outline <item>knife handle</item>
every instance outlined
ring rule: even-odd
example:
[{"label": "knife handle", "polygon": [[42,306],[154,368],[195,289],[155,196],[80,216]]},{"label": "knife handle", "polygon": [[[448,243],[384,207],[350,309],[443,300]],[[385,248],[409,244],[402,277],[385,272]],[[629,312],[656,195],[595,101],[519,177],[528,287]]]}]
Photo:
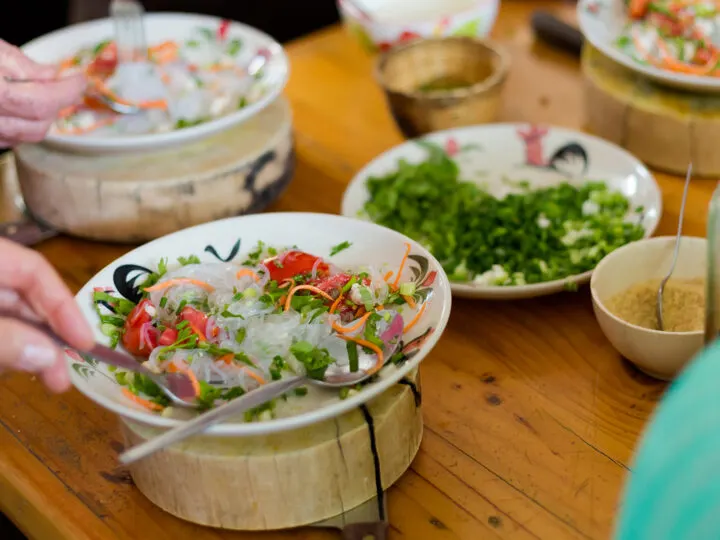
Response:
[{"label": "knife handle", "polygon": [[380,521],[374,522],[349,524],[344,527],[342,531],[342,536],[344,540],[386,540],[388,525],[386,521]]},{"label": "knife handle", "polygon": [[533,13],[531,19],[531,26],[538,37],[547,43],[575,56],[579,56],[581,51],[584,40],[582,33],[576,28],[564,22],[554,15],[548,12],[539,10]]}]

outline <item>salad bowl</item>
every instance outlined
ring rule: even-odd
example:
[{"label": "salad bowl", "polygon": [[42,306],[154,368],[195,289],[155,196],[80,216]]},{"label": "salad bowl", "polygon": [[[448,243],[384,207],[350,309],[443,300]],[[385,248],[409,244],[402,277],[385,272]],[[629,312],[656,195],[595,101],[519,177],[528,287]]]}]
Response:
[{"label": "salad bowl", "polygon": [[[289,73],[289,62],[281,45],[268,35],[247,25],[208,16],[182,13],[149,13],[143,18],[149,47],[180,43],[180,58],[203,46],[203,39],[211,43],[220,32],[224,46],[223,59],[238,72],[237,77],[245,77],[239,72],[261,56],[265,59],[261,68],[254,76],[247,76],[247,83],[243,83],[243,98],[238,99],[238,106],[230,108],[230,112],[210,118],[206,121],[178,122],[173,128],[155,132],[129,129],[121,133],[111,133],[111,126],[91,132],[61,131],[52,128],[43,143],[58,149],[89,154],[100,154],[153,151],[169,147],[183,145],[220,133],[246,121],[256,115],[279,97],[287,82]],[[52,64],[72,63],[82,55],[104,47],[95,57],[104,60],[101,55],[110,50],[106,45],[113,35],[114,27],[111,19],[107,18],[73,25],[32,40],[21,48],[25,53],[38,62]],[[196,104],[191,103],[186,106],[196,111]]]},{"label": "salad bowl", "polygon": [[[161,267],[171,272],[175,260],[201,271],[205,268],[218,268],[248,275],[253,273],[242,266],[262,246],[296,246],[305,253],[314,254],[322,264],[316,264],[313,272],[327,265],[332,268],[388,268],[398,273],[398,281],[409,283],[418,305],[405,306],[405,330],[399,342],[394,342],[403,361],[390,361],[389,356],[368,383],[344,393],[328,389],[308,387],[305,393],[288,397],[277,414],[234,420],[210,427],[205,434],[223,436],[245,436],[262,435],[300,428],[342,415],[384,392],[414,370],[437,343],[445,328],[450,314],[451,298],[449,283],[440,265],[424,248],[394,231],[366,222],[333,215],[302,213],[269,213],[222,220],[179,231],[141,246],[108,265],[87,283],[76,296],[84,315],[94,327],[98,343],[115,344],[122,350],[133,349],[129,320],[135,317],[132,313],[155,312],[166,308],[164,303],[149,296],[152,308],[142,305],[128,316],[122,340],[111,324],[118,311],[109,315],[104,309],[109,305],[135,305],[140,301],[141,283]],[[126,387],[126,375],[113,371],[85,356],[66,350],[72,382],[78,390],[100,405],[124,418],[150,427],[165,428],[176,426],[185,419],[148,410],[139,404],[145,401],[131,394]],[[250,345],[258,334],[248,326],[247,334]],[[289,268],[289,259],[285,257],[283,266],[277,261],[277,268]],[[292,291],[284,307],[286,313],[291,305]],[[142,350],[144,328],[140,332],[139,343]],[[165,287],[161,282],[151,289],[154,296],[157,287]],[[241,315],[228,315],[224,315],[245,320]],[[264,347],[273,347],[272,339]]]}]

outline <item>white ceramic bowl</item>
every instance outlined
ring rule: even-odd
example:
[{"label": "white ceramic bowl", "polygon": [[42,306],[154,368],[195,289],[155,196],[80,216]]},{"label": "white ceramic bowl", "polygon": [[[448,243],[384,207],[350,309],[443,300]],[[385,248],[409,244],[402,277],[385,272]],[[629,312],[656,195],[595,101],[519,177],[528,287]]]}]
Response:
[{"label": "white ceramic bowl", "polygon": [[[105,344],[109,339],[100,332],[99,318],[92,304],[91,297],[95,287],[113,287],[119,291],[134,287],[134,279],[143,273],[143,268],[155,269],[160,257],[175,261],[179,256],[198,255],[203,262],[216,262],[220,259],[242,261],[261,239],[268,245],[282,246],[293,245],[321,257],[328,258],[331,247],[348,240],[353,245],[329,259],[340,267],[398,265],[402,259],[408,239],[398,233],[370,223],[334,215],[302,213],[267,213],[228,219],[197,226],[160,238],[130,252],[104,268],[83,287],[76,297],[84,314],[94,327],[96,340]],[[414,369],[436,344],[444,330],[450,314],[451,294],[447,277],[437,261],[418,244],[410,241],[411,247],[409,262],[404,269],[403,278],[431,288],[432,298],[422,318],[403,338],[408,360],[398,367],[390,365],[380,371],[377,379],[346,399],[341,401],[337,390],[327,390],[309,386],[308,396],[297,399],[293,414],[269,421],[246,423],[230,422],[214,426],[205,433],[217,435],[236,436],[259,435],[298,428],[340,415],[361,405],[389,388]],[[67,354],[72,382],[82,393],[102,406],[123,417],[156,427],[170,427],[180,424],[179,420],[162,417],[141,408],[125,397],[115,379],[105,366],[87,362],[75,354]],[[129,274],[127,265],[136,265]]]},{"label": "white ceramic bowl", "polygon": [[349,0],[337,0],[338,9],[342,18],[349,29],[359,40],[362,46],[370,52],[385,51],[396,45],[418,38],[449,36],[485,37],[489,34],[495,22],[500,0],[353,0],[356,4],[361,6],[365,13],[361,13]]},{"label": "white ceramic bowl", "polygon": [[[289,63],[281,45],[265,33],[243,24],[232,21],[228,31],[228,37],[241,39],[243,45],[237,57],[238,65],[245,65],[260,49],[269,52],[269,58],[262,71],[262,75],[252,84],[259,85],[265,89],[261,98],[238,111],[199,125],[165,133],[110,137],[106,136],[49,134],[44,142],[56,148],[85,153],[107,153],[151,151],[187,143],[216,134],[251,118],[275,100],[285,87],[289,73]],[[57,63],[62,59],[72,55],[81,48],[111,38],[114,31],[112,19],[101,19],[70,26],[33,40],[22,47],[23,51],[37,61],[45,63]],[[184,40],[200,27],[216,29],[221,22],[219,18],[201,15],[177,13],[148,13],[145,18],[146,39],[150,45],[170,39]]]},{"label": "white ceramic bowl", "polygon": [[[676,237],[656,237],[631,243],[616,250],[605,257],[594,270],[590,285],[595,315],[605,335],[617,351],[644,372],[654,377],[665,380],[672,379],[703,347],[705,331],[671,333],[643,328],[624,321],[609,312],[603,304],[610,298],[635,284],[652,279],[659,279],[665,276],[670,268]],[[703,238],[683,237],[681,242],[678,261],[672,277],[690,279],[706,276],[707,241]]]},{"label": "white ceramic bowl", "polygon": [[[508,190],[505,178],[515,181],[522,180],[537,188],[558,184],[562,181],[581,182],[586,180],[605,181],[612,189],[622,192],[630,201],[631,207],[644,206],[642,223],[646,236],[651,236],[658,224],[662,211],[662,199],[659,187],[652,175],[642,163],[626,151],[602,139],[563,128],[531,126],[520,124],[488,124],[436,132],[422,138],[443,147],[459,166],[461,179],[475,182],[499,197]],[[369,196],[366,184],[370,177],[385,175],[397,169],[399,159],[404,159],[411,163],[417,163],[427,158],[427,151],[414,141],[408,141],[380,155],[360,171],[351,182],[345,192],[342,203],[342,215],[367,219],[362,210]],[[578,284],[588,283],[592,272],[588,271],[568,278],[519,286],[489,286],[466,282],[451,282],[453,294],[463,297],[506,300],[532,297],[556,293],[565,290],[569,281]]]}]

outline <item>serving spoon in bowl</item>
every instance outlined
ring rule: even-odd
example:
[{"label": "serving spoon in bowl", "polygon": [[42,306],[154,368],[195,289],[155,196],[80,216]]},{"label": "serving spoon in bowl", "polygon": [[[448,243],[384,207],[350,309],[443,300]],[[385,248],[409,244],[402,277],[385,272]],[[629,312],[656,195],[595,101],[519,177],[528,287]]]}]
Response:
[{"label": "serving spoon in bowl", "polygon": [[[238,415],[246,411],[259,406],[294,389],[308,384],[324,388],[339,389],[353,386],[366,380],[376,372],[376,360],[368,355],[358,359],[357,370],[352,372],[349,365],[331,364],[320,379],[302,375],[287,378],[264,385],[176,427],[167,431],[163,434],[138,445],[126,451],[119,456],[120,462],[126,465],[142,459],[160,450],[205,430],[209,427],[227,418]],[[389,358],[395,351],[399,345],[403,330],[403,321],[401,316],[397,315],[381,338],[385,344],[383,352],[384,358]]]}]

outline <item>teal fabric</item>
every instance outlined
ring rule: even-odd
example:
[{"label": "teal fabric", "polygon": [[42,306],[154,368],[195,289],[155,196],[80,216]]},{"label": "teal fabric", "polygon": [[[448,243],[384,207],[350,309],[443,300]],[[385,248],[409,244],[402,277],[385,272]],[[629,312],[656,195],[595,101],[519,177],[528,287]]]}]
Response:
[{"label": "teal fabric", "polygon": [[666,392],[643,436],[631,467],[631,473],[624,491],[615,536],[615,540],[720,540],[720,340],[702,352]]}]

